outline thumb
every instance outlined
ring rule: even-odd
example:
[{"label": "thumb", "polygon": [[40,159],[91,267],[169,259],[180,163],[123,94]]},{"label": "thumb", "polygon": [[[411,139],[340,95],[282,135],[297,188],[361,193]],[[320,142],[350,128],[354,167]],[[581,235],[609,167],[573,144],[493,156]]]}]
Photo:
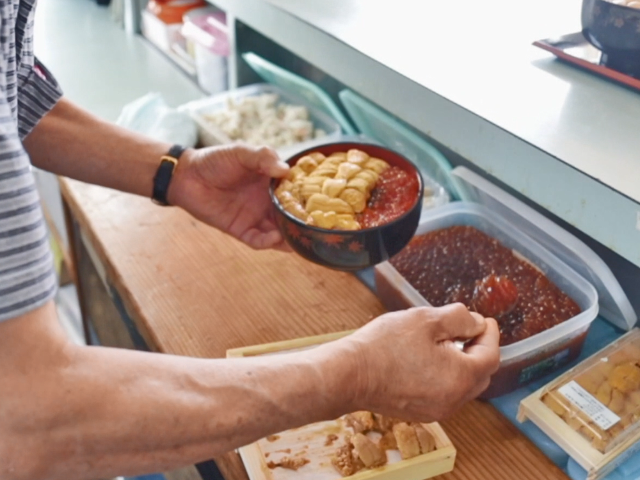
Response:
[{"label": "thumb", "polygon": [[456,340],[466,340],[474,338],[484,333],[486,326],[486,320],[480,315],[470,313],[466,306],[461,303],[452,304],[436,308],[436,320],[434,323],[436,332],[435,337],[435,341]]},{"label": "thumb", "polygon": [[485,373],[493,374],[499,366],[500,356],[500,346],[499,348],[500,334],[498,324],[493,318],[486,318],[487,329],[467,347],[466,346],[465,351],[473,361],[478,370]]}]

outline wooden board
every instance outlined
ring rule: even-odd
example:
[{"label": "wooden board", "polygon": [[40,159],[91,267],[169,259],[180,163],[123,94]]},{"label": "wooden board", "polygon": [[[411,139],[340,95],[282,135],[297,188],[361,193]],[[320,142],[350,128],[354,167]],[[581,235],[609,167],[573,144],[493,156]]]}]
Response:
[{"label": "wooden board", "polygon": [[[318,267],[292,254],[253,251],[234,240],[194,220],[178,209],[157,207],[146,199],[61,178],[61,190],[70,213],[79,224],[84,237],[91,245],[109,282],[118,293],[128,314],[153,351],[200,357],[224,357],[227,349],[354,329],[385,311],[373,294],[353,276]],[[441,423],[458,450],[455,471],[441,476],[445,480],[567,480],[566,476],[505,418],[488,403],[472,402]],[[215,459],[226,480],[244,480],[248,478],[241,460],[235,451]]]},{"label": "wooden board", "polygon": [[[341,438],[349,432],[343,421],[339,420],[318,423],[280,433],[278,439],[271,443],[265,439],[240,449],[239,453],[248,472],[250,480],[340,480],[344,478],[350,480],[420,480],[430,478],[451,471],[454,467],[456,452],[453,445],[439,424],[423,425],[436,437],[437,449],[432,452],[418,456],[408,460],[401,460],[398,452],[388,452],[389,463],[382,467],[370,470],[364,470],[348,477],[342,477],[331,465],[331,458],[339,443],[329,447],[323,446],[327,433],[335,433]],[[290,456],[302,455],[311,462],[296,471],[279,468],[270,469],[267,464],[268,460],[277,461],[284,455]]]},{"label": "wooden board", "polygon": [[[270,438],[266,438],[239,449],[240,454],[246,467],[251,480],[340,480],[344,478],[331,466],[331,459],[337,447],[342,444],[345,436],[353,433],[342,418],[331,421],[320,422],[283,432]],[[364,470],[346,478],[350,480],[420,480],[430,478],[453,470],[456,456],[456,448],[438,423],[422,425],[435,437],[437,450],[406,460],[402,460],[398,451],[387,451],[388,464],[382,467],[370,470]],[[286,341],[229,350],[226,357],[233,358],[266,355],[304,350],[349,335],[350,331]],[[310,462],[296,471],[280,468],[269,468],[268,461],[278,461],[284,456],[304,458]],[[334,434],[339,438],[334,445],[326,445],[327,434]]]}]

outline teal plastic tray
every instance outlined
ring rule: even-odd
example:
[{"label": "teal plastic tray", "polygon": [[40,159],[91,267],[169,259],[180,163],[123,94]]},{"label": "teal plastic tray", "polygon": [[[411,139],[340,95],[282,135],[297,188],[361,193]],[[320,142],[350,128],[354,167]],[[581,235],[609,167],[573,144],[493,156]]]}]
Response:
[{"label": "teal plastic tray", "polygon": [[340,99],[359,130],[365,135],[402,154],[414,162],[422,172],[429,176],[445,188],[453,199],[465,199],[455,181],[450,174],[452,167],[448,160],[433,146],[425,140],[393,118],[387,112],[350,90],[344,90],[339,93]]},{"label": "teal plastic tray", "polygon": [[349,134],[356,134],[356,130],[329,95],[314,83],[274,64],[260,57],[252,52],[243,53],[242,57],[257,74],[267,82],[276,85],[282,89],[305,99],[308,103],[332,116],[340,125],[344,133]]}]

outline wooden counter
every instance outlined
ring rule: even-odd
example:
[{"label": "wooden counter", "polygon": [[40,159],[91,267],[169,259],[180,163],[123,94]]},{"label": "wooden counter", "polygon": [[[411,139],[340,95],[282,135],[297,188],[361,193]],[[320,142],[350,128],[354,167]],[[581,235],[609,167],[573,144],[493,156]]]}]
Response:
[{"label": "wooden counter", "polygon": [[[157,207],[148,200],[62,178],[61,185],[73,250],[83,315],[103,344],[200,357],[225,357],[226,349],[356,328],[385,311],[372,293],[352,275],[333,271],[314,265],[293,254],[254,251],[225,235],[194,220],[178,209]],[[458,450],[455,471],[440,478],[448,480],[551,480],[568,478],[488,403],[473,402],[442,424]],[[226,480],[243,480],[248,477],[236,453],[229,453],[215,460]]]}]

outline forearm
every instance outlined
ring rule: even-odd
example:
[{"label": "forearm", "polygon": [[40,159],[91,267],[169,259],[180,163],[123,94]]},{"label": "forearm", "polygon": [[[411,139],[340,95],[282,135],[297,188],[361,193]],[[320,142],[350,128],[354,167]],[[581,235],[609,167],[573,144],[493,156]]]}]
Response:
[{"label": "forearm", "polygon": [[146,137],[102,120],[94,116],[63,98],[56,105],[36,126],[26,138],[24,144],[33,164],[39,168],[61,175],[87,182],[149,197],[152,191],[152,182],[161,156],[167,153],[170,145]]},{"label": "forearm", "polygon": [[21,368],[16,368],[13,376],[3,375],[0,383],[8,382],[0,403],[0,437],[9,442],[0,451],[0,478],[23,478],[19,474],[25,465],[34,464],[34,455],[38,457],[38,464],[48,466],[43,471],[29,473],[37,478],[72,480],[166,470],[208,459],[267,435],[306,423],[338,417],[349,407],[348,399],[340,394],[349,387],[346,378],[339,378],[346,369],[333,364],[337,361],[321,349],[304,355],[269,356],[260,359],[206,360],[95,347],[77,347],[66,344],[62,355],[54,354],[52,360],[27,367],[34,370],[28,377],[19,374]]}]

